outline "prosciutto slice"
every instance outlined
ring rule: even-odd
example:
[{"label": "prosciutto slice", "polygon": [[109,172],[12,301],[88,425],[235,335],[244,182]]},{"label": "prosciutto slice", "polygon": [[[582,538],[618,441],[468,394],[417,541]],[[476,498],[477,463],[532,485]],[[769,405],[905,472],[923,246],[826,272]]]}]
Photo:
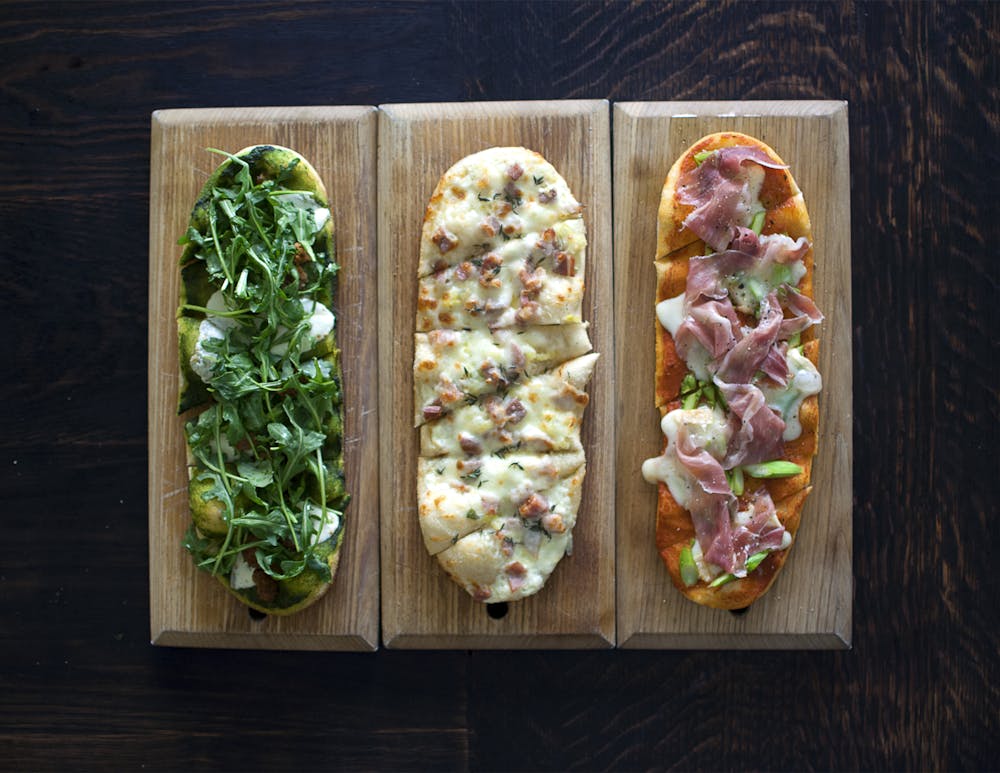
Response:
[{"label": "prosciutto slice", "polygon": [[761,367],[778,338],[783,316],[776,292],[772,292],[762,301],[759,325],[743,337],[724,355],[716,371],[716,377],[727,383],[748,383]]},{"label": "prosciutto slice", "polygon": [[774,505],[769,493],[766,489],[758,489],[751,502],[752,509],[747,519],[731,530],[732,564],[735,568],[728,570],[737,577],[746,577],[746,561],[750,556],[763,550],[776,550],[781,548],[783,544],[785,529],[778,519]]},{"label": "prosciutto slice", "polygon": [[771,168],[787,168],[786,165],[775,164],[762,150],[743,146],[733,146],[720,149],[711,155],[701,164],[682,175],[678,185],[678,199],[681,203],[694,206],[694,210],[686,217],[683,224],[716,251],[725,250],[736,234],[735,227],[749,224],[748,177],[743,165],[750,162]]},{"label": "prosciutto slice", "polygon": [[754,464],[782,457],[784,449],[783,436],[785,422],[766,405],[766,398],[759,388],[750,384],[731,384],[715,381],[729,408],[732,431],[725,457],[721,463],[722,469],[730,469],[743,464]]},{"label": "prosciutto slice", "polygon": [[731,521],[731,515],[735,508],[736,499],[731,490],[720,462],[705,450],[696,447],[683,426],[678,433],[675,451],[680,462],[696,482],[689,506],[696,535],[706,560],[730,572],[735,568]]},{"label": "prosciutto slice", "polygon": [[734,346],[740,335],[740,323],[731,302],[727,298],[721,301],[709,300],[694,306],[679,327],[675,335],[675,345],[680,356],[687,359],[694,341],[700,343],[710,354],[712,358],[721,357]]}]

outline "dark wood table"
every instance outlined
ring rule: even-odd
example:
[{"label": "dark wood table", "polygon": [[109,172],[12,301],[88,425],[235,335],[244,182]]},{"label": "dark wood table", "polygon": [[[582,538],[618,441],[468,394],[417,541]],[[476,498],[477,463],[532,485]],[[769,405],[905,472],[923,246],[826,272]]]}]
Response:
[{"label": "dark wood table", "polygon": [[[1000,5],[993,4],[439,3],[1,3],[0,8],[0,288],[9,353],[0,391],[3,536],[0,558],[0,768],[11,769],[684,769],[983,769],[1000,765],[997,548],[998,207]],[[164,649],[149,645],[147,526],[146,338],[150,112],[170,107],[565,98],[628,100],[715,99],[844,99],[850,103],[854,330],[854,648],[840,652],[472,652],[280,653]]]}]

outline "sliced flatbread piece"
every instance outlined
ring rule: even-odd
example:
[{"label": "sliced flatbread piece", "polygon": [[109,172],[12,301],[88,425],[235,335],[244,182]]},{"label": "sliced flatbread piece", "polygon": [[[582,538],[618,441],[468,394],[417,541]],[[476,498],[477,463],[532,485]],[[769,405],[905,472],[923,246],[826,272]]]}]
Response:
[{"label": "sliced flatbread piece", "polygon": [[492,454],[516,449],[520,452],[547,453],[551,452],[582,451],[580,433],[583,415],[590,398],[584,390],[592,374],[599,355],[592,353],[569,361],[546,373],[518,381],[504,395],[494,394],[485,396],[470,405],[464,405],[434,421],[421,426],[421,455],[426,457]]},{"label": "sliced flatbread piece", "polygon": [[497,249],[507,242],[520,239],[538,238],[548,229],[563,221],[582,218],[582,205],[576,200],[562,176],[539,154],[521,147],[488,148],[461,159],[441,177],[427,206],[422,232],[418,276],[422,277]]},{"label": "sliced flatbread piece", "polygon": [[505,392],[522,377],[536,375],[590,351],[591,347],[585,323],[569,325],[536,326],[520,329],[503,329],[495,331],[475,330],[468,331],[438,330],[415,334],[414,373],[415,400],[414,426],[440,417],[464,404],[470,404],[482,395]]},{"label": "sliced flatbread piece", "polygon": [[[663,493],[667,486],[660,484],[661,505],[658,509],[657,520],[657,548],[677,589],[688,598],[701,605],[722,609],[741,609],[748,606],[765,593],[774,581],[788,557],[791,547],[771,552],[756,569],[743,578],[733,580],[712,589],[703,581],[687,587],[681,578],[680,556],[683,549],[691,544],[695,534],[689,518],[667,491],[668,504],[663,502]],[[803,506],[811,488],[805,488],[780,501],[775,501],[775,510],[779,521],[792,536],[793,542],[799,526]]]},{"label": "sliced flatbread piece", "polygon": [[527,505],[522,503],[516,515],[492,517],[484,527],[467,534],[436,555],[443,569],[476,600],[492,603],[515,600],[534,594],[540,590],[561,558],[571,550],[573,520],[578,509],[585,471],[582,465],[575,473],[544,492],[531,495],[528,502],[541,503],[536,509],[545,513],[529,518],[520,514]]},{"label": "sliced flatbread piece", "polygon": [[417,488],[419,520],[426,547],[431,554],[439,553],[472,532],[493,526],[495,519],[521,518],[520,507],[533,495],[538,494],[551,504],[551,510],[559,515],[560,522],[532,513],[534,522],[541,526],[549,523],[551,532],[560,531],[559,524],[568,529],[574,524],[583,476],[584,454],[578,452],[538,456],[516,453],[469,459],[443,458],[418,460]]},{"label": "sliced flatbread piece", "polygon": [[417,331],[425,331],[440,328],[460,329],[508,327],[527,324],[567,324],[580,322],[584,282],[586,239],[583,220],[577,219],[557,223],[540,233],[529,233],[524,238],[512,240],[420,278],[417,305]]}]

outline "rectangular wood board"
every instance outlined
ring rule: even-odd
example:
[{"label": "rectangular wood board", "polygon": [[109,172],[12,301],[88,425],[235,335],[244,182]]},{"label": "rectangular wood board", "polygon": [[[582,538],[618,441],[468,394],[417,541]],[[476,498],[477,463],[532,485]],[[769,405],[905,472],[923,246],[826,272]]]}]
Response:
[{"label": "rectangular wood board", "polygon": [[[158,645],[261,649],[372,650],[378,647],[378,450],[375,246],[376,108],[364,107],[279,107],[164,110],[153,113],[151,132],[149,339],[148,367],[149,525],[151,640]],[[183,419],[176,414],[178,372],[175,315],[178,303],[180,236],[185,232],[192,207],[203,184],[222,159],[205,151],[210,147],[234,152],[255,144],[275,144],[293,148],[311,162],[326,184],[334,220],[339,275],[335,305],[345,393],[345,470],[352,499],[345,514],[346,529],[339,568],[329,592],[314,605],[295,615],[257,620],[213,578],[197,570],[180,542],[189,522]]]},{"label": "rectangular wood board", "polygon": [[[777,102],[706,102],[618,103],[614,106],[615,317],[617,377],[615,424],[618,428],[616,458],[617,566],[617,626],[620,648],[736,649],[837,649],[850,647],[852,612],[852,423],[850,193],[847,104],[833,101],[781,101]],[[814,238],[816,301],[826,317],[820,328],[820,368],[825,385],[820,397],[821,420],[818,456],[813,468],[813,490],[806,503],[793,552],[771,589],[742,615],[706,608],[688,601],[674,587],[655,547],[656,488],[642,480],[642,460],[660,453],[662,442],[653,383],[656,222],[661,189],[671,165],[688,147],[705,134],[726,130],[741,131],[765,141],[788,163],[809,208]]]},{"label": "rectangular wood board", "polygon": [[[382,637],[386,647],[441,649],[607,648],[615,645],[614,608],[613,425],[611,421],[614,367],[612,328],[610,122],[607,101],[385,105],[379,107],[379,304],[388,311],[380,317],[382,532]],[[503,617],[490,616],[488,606],[477,602],[448,578],[424,546],[417,518],[415,479],[419,435],[413,425],[413,346],[417,263],[422,222],[427,203],[441,175],[462,157],[489,147],[520,145],[541,153],[560,172],[584,207],[588,241],[584,311],[594,349],[602,355],[588,389],[590,400],[584,420],[583,442],[587,452],[587,472],[571,555],[562,559],[543,589],[534,596],[509,604]]]}]

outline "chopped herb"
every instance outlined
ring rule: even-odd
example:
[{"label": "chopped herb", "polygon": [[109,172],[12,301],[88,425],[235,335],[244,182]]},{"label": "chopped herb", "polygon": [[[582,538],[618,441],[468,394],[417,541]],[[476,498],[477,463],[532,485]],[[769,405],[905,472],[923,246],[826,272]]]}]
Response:
[{"label": "chopped herb", "polygon": [[524,467],[518,462],[513,462],[508,465],[508,468],[515,467],[523,471]]},{"label": "chopped herb", "polygon": [[466,514],[466,518],[472,520],[479,520],[481,516],[473,509],[471,507]]},{"label": "chopped herb", "polygon": [[543,176],[533,176],[533,181],[536,186],[540,186],[544,184],[545,180]]}]

